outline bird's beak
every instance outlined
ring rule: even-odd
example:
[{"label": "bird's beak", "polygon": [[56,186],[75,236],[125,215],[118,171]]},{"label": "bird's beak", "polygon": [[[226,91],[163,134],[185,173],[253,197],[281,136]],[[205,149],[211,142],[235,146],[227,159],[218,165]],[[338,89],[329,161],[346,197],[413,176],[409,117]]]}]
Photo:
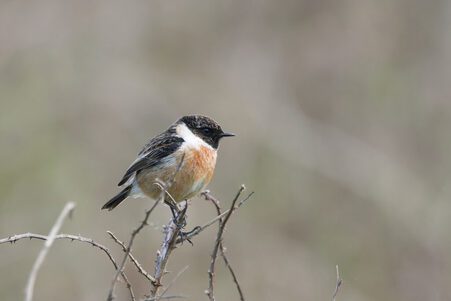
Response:
[{"label": "bird's beak", "polygon": [[236,135],[232,133],[229,133],[225,132],[227,133],[223,133],[219,136],[222,138],[223,137],[231,137]]}]

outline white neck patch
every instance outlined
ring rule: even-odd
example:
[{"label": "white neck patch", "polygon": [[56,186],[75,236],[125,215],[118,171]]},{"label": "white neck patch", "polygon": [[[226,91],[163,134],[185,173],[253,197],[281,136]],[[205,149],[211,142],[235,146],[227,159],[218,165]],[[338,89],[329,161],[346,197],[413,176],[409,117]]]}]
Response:
[{"label": "white neck patch", "polygon": [[185,147],[193,147],[199,150],[200,146],[204,146],[214,150],[214,148],[203,140],[197,136],[183,123],[180,124],[176,126],[176,131],[177,135],[178,135],[185,140],[185,144],[184,142]]}]

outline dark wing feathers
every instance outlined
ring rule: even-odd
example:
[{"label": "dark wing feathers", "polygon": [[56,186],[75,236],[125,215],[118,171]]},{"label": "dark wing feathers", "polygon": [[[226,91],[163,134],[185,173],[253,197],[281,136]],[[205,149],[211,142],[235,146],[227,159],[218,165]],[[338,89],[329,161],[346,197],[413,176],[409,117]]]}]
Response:
[{"label": "dark wing feathers", "polygon": [[145,168],[151,167],[155,165],[156,165],[157,161],[149,159],[143,158],[131,165],[121,180],[118,184],[118,186],[120,186],[127,182],[130,177],[136,172]]},{"label": "dark wing feathers", "polygon": [[150,140],[148,144],[142,149],[138,155],[141,158],[135,162],[132,166],[130,166],[121,180],[118,184],[119,187],[124,184],[134,173],[146,168],[149,168],[158,165],[161,161],[161,159],[175,152],[184,141],[183,138],[175,136],[169,136],[162,134]]}]

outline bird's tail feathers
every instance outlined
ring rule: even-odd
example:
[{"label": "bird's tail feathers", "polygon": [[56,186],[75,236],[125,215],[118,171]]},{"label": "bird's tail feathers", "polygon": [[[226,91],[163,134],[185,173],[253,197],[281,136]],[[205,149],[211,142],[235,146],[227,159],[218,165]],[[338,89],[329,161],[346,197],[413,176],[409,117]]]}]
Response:
[{"label": "bird's tail feathers", "polygon": [[110,211],[116,207],[118,205],[126,198],[130,195],[130,191],[132,190],[132,185],[129,185],[125,188],[110,200],[106,203],[105,203],[101,209],[107,209]]}]

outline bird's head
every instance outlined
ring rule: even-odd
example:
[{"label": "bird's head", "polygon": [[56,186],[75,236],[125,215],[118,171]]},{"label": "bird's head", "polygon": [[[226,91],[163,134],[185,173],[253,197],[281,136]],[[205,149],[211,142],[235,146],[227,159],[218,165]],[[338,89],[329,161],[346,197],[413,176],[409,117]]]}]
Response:
[{"label": "bird's head", "polygon": [[195,135],[200,138],[208,144],[215,149],[217,149],[221,138],[234,136],[236,135],[232,133],[228,133],[223,131],[218,123],[212,119],[208,117],[201,115],[188,115],[184,116],[177,121],[178,124],[182,123]]}]

